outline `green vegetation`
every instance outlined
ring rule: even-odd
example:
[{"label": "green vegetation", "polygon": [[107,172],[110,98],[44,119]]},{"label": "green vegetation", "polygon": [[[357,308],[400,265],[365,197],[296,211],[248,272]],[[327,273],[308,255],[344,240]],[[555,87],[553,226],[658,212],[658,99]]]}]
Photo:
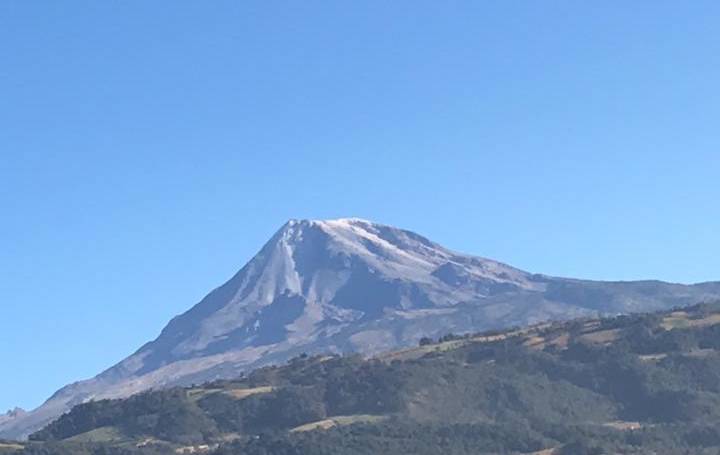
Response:
[{"label": "green vegetation", "polygon": [[69,441],[90,443],[94,442],[99,443],[116,442],[124,440],[128,438],[120,431],[115,427],[109,426],[107,427],[102,427],[94,429],[84,433],[79,434],[67,439]]},{"label": "green vegetation", "polygon": [[199,387],[146,392],[123,400],[106,400],[82,404],[34,435],[24,450],[14,446],[13,451],[27,455],[52,454],[110,454],[211,453],[218,455],[296,455],[439,454],[527,453],[584,454],[619,453],[646,454],[719,453],[720,441],[720,305],[703,304],[677,312],[547,324],[510,331],[461,336],[449,335],[436,341],[423,338],[421,347],[366,360],[358,356],[297,357],[286,365],[261,369],[236,380],[220,381]]}]

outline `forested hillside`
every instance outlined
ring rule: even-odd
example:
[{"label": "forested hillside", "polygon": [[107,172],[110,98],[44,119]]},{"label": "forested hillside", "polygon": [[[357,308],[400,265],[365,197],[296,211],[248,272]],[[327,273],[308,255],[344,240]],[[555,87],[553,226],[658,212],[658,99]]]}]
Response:
[{"label": "forested hillside", "polygon": [[720,304],[705,304],[673,312],[546,324],[515,330],[458,337],[449,335],[440,340],[423,339],[420,347],[365,360],[358,356],[301,356],[280,367],[263,368],[236,380],[211,383],[193,387],[147,392],[122,400],[106,400],[82,404],[30,438],[22,449],[15,443],[0,443],[0,451],[33,454],[110,454],[197,453],[267,455],[332,454],[450,454],[513,453],[572,454],[619,453],[718,453],[720,442]]}]

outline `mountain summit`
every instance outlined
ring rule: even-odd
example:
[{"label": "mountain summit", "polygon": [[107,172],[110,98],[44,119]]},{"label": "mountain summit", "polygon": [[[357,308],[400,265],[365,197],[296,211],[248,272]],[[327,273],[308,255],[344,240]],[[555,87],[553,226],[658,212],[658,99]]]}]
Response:
[{"label": "mountain summit", "polygon": [[258,366],[281,362],[301,353],[354,352],[369,354],[416,344],[421,337],[521,325],[551,319],[566,319],[580,316],[656,310],[720,298],[720,283],[704,283],[690,286],[653,281],[631,282],[598,282],[535,275],[489,259],[453,252],[413,232],[354,218],[331,220],[292,220],[286,223],[247,265],[226,282],[185,313],[172,319],[157,339],[141,347],[136,353],[94,378],[64,387],[36,410],[0,419],[0,438],[23,438],[77,404],[95,399],[123,397],[152,388],[183,385],[236,375]]}]

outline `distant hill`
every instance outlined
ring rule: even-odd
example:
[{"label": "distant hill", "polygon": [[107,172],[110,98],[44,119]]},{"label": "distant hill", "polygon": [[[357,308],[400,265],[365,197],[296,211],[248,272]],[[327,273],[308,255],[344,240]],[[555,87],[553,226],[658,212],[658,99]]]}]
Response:
[{"label": "distant hill", "polygon": [[720,283],[684,285],[652,281],[630,282],[604,282],[559,278],[529,273],[494,260],[453,252],[413,232],[357,219],[291,221],[284,225],[249,263],[233,277],[185,313],[171,320],[156,340],[149,342],[128,358],[90,380],[78,382],[61,389],[36,410],[0,418],[0,437],[22,438],[39,429],[74,406],[90,400],[126,397],[148,389],[185,385],[234,376],[264,365],[281,363],[304,352],[309,354],[358,352],[368,355],[418,344],[422,337],[436,338],[448,332],[463,333],[579,317],[660,310],[720,298]]},{"label": "distant hill", "polygon": [[544,323],[522,328],[463,336],[447,335],[438,340],[422,339],[422,346],[385,353],[366,360],[358,356],[297,356],[284,366],[263,368],[237,379],[211,382],[203,385],[146,392],[121,400],[104,400],[82,404],[34,435],[21,452],[25,455],[51,454],[134,454],[207,453],[217,455],[379,454],[458,455],[504,453],[576,455],[611,453],[716,454],[720,449],[720,304],[715,303],[658,313]]}]

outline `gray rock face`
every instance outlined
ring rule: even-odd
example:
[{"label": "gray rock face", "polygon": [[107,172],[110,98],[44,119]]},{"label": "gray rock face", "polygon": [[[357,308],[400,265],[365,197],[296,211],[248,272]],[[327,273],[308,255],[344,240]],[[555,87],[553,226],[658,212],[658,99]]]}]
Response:
[{"label": "gray rock face", "polygon": [[4,423],[12,420],[17,419],[25,415],[26,411],[20,408],[16,407],[13,409],[9,410],[4,414],[0,414],[0,426]]},{"label": "gray rock face", "polygon": [[304,352],[359,352],[369,355],[386,350],[416,344],[421,337],[483,330],[580,316],[657,310],[720,298],[720,283],[706,283],[688,286],[654,281],[632,282],[595,282],[535,275],[492,260],[456,253],[411,232],[358,219],[342,219],[326,221],[291,221],[281,228],[253,259],[225,284],[214,290],[189,311],[172,319],[157,339],[141,347],[136,353],[94,378],[65,386],[35,411],[0,417],[0,438],[23,438],[77,404],[94,399],[124,397],[147,389],[200,382],[234,375],[266,364],[280,362]]}]

